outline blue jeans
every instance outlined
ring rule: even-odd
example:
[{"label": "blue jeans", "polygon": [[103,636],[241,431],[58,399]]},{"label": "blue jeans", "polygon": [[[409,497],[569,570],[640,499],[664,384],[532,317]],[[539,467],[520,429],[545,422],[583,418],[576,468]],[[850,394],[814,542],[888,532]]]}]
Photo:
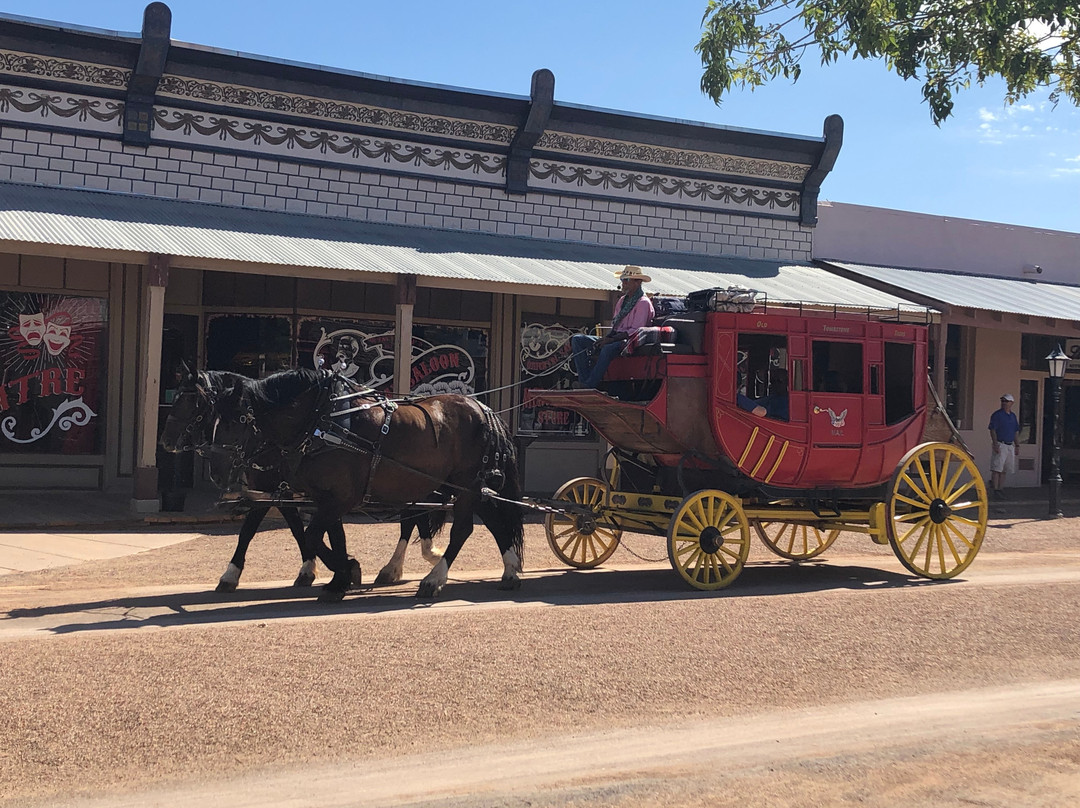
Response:
[{"label": "blue jeans", "polygon": [[590,355],[594,345],[598,342],[599,338],[587,335],[577,334],[571,337],[571,347],[575,369],[579,380],[583,387],[594,388],[600,384],[612,360],[621,353],[624,343],[620,342],[609,343],[602,347],[596,355]]}]

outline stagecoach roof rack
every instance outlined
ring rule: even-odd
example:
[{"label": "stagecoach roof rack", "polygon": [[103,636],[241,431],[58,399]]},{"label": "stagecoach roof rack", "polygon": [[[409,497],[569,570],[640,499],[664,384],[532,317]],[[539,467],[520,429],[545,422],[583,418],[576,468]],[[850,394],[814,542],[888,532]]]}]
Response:
[{"label": "stagecoach roof rack", "polygon": [[930,325],[933,321],[934,310],[928,307],[922,307],[918,310],[904,309],[900,307],[847,306],[842,304],[808,301],[770,300],[765,296],[754,309],[766,312],[770,309],[795,309],[799,316],[845,318],[850,319],[856,317],[874,321],[920,323]]},{"label": "stagecoach roof rack", "polygon": [[846,305],[833,302],[821,302],[802,300],[770,299],[765,291],[739,286],[720,287],[693,292],[684,298],[689,302],[696,298],[710,310],[748,313],[752,312],[765,313],[770,311],[808,317],[830,317],[836,319],[864,318],[869,321],[919,323],[930,325],[936,312],[929,307],[903,308],[899,305],[893,307]]}]

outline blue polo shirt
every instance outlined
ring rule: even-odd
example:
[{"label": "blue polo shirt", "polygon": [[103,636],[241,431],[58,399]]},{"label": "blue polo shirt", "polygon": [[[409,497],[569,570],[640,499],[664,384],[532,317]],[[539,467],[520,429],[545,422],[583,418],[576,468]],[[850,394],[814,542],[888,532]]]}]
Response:
[{"label": "blue polo shirt", "polygon": [[992,413],[990,419],[988,428],[994,431],[999,441],[1005,443],[1013,443],[1019,430],[1018,420],[1015,413],[1007,412],[1001,408]]}]

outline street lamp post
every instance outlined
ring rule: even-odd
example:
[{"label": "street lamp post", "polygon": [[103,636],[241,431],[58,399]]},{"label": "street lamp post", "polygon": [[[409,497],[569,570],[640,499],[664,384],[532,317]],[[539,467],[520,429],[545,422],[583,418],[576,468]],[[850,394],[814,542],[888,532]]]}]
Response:
[{"label": "street lamp post", "polygon": [[1068,357],[1058,345],[1052,353],[1046,357],[1048,363],[1051,387],[1051,436],[1052,446],[1049,485],[1049,517],[1058,518],[1063,516],[1060,507],[1060,492],[1062,481],[1060,465],[1062,421],[1061,406],[1061,396],[1062,382],[1068,362]]}]

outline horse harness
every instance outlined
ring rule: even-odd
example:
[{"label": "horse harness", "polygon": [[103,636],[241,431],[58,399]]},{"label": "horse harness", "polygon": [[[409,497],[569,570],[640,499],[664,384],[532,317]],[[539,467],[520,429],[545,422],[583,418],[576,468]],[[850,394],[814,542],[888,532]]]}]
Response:
[{"label": "horse harness", "polygon": [[[294,446],[273,449],[293,474],[304,457],[335,449],[341,449],[371,456],[368,474],[362,502],[368,502],[372,480],[383,458],[382,443],[389,432],[393,416],[402,402],[411,403],[410,399],[390,399],[378,391],[331,372],[323,371],[313,425]],[[485,406],[488,441],[477,476],[480,486],[496,491],[501,490],[505,477],[502,467],[510,458],[513,447],[502,444],[496,437],[501,434],[495,413]],[[254,436],[260,437],[260,446],[249,454],[241,447],[229,447],[247,467],[264,471],[274,469],[275,465],[262,467],[254,462],[261,454],[271,450],[267,441],[261,437],[253,409],[249,403],[239,420],[248,426]],[[376,408],[383,410],[383,421],[374,440],[363,437],[344,425],[340,419]],[[410,468],[391,458],[393,462],[425,477],[424,472]],[[363,402],[353,406],[348,404],[358,400]],[[461,488],[444,482],[448,487]]]}]

